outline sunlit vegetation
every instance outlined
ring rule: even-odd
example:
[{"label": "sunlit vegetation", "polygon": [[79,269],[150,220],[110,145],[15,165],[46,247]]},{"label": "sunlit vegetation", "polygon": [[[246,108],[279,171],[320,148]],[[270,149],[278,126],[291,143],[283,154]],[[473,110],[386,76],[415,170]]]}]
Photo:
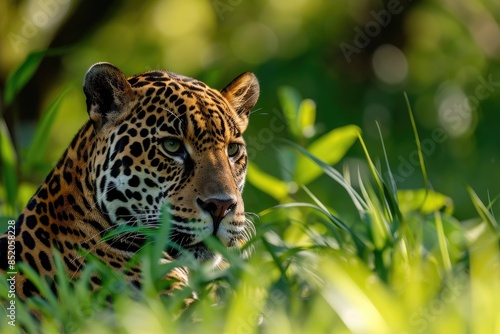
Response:
[{"label": "sunlit vegetation", "polygon": [[[245,136],[250,162],[244,194],[245,206],[258,232],[246,247],[253,252],[247,260],[210,239],[206,242],[225,256],[231,266],[219,271],[194,263],[158,264],[158,251],[168,231],[168,217],[163,218],[164,228],[149,236],[153,242],[136,256],[145,266],[145,284],[139,292],[128,285],[122,277],[103,264],[90,259],[80,280],[73,281],[64,275],[58,276],[59,294],[55,295],[43,279],[21,263],[18,268],[32,278],[44,297],[16,303],[16,328],[8,325],[8,311],[0,312],[0,333],[63,333],[491,333],[500,332],[500,227],[495,215],[500,184],[498,180],[498,138],[500,83],[500,18],[497,3],[488,0],[468,1],[387,1],[275,0],[105,1],[22,0],[0,2],[0,230],[5,231],[8,219],[15,219],[87,117],[81,83],[87,67],[98,61],[111,61],[130,75],[158,68],[192,76],[218,88],[240,72],[251,71],[259,77],[262,93]],[[190,286],[167,298],[159,295],[168,283],[161,277],[175,265],[189,266],[192,274]],[[102,290],[90,292],[87,277],[97,271],[104,278]],[[0,302],[8,306],[8,282],[0,276]],[[199,299],[186,309],[183,301],[195,292]],[[32,310],[42,318],[35,320]]]}]

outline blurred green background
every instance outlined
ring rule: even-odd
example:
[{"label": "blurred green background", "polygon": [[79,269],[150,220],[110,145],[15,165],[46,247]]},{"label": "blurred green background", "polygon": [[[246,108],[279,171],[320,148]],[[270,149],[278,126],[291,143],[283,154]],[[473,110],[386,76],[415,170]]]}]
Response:
[{"label": "blurred green background", "polygon": [[[378,123],[399,189],[424,187],[419,167],[415,142],[404,97],[406,91],[416,118],[432,188],[453,198],[456,218],[465,219],[473,215],[473,208],[464,186],[468,183],[483,198],[496,196],[500,189],[497,173],[500,155],[497,107],[500,103],[500,3],[492,0],[377,1],[367,0],[164,0],[140,1],[0,0],[0,91],[4,93],[5,83],[10,73],[34,50],[49,49],[32,78],[9,106],[1,96],[1,111],[19,152],[30,145],[40,113],[62,92],[69,89],[63,100],[44,160],[37,172],[22,176],[24,181],[37,185],[55,163],[78,129],[87,119],[84,97],[81,86],[87,68],[98,60],[111,62],[130,75],[153,69],[165,69],[200,79],[215,88],[222,88],[241,72],[252,71],[258,76],[261,86],[261,96],[246,134],[252,161],[261,169],[282,180],[291,179],[288,171],[280,166],[277,138],[290,135],[283,125],[283,104],[279,97],[285,87],[290,87],[303,97],[313,100],[317,109],[315,126],[302,133],[303,140],[312,140],[337,127],[354,124],[360,127],[372,157],[383,161],[382,145],[377,127]],[[336,210],[349,212],[352,205],[338,185],[321,176],[309,185],[314,194]],[[259,212],[279,202],[248,183],[244,194],[247,211]],[[360,144],[356,143],[336,168],[364,173],[367,169]]]}]

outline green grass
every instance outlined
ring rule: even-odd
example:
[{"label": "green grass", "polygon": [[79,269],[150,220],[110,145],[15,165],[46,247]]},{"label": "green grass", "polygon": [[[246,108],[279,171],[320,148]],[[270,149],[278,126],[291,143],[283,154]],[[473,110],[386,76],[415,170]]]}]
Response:
[{"label": "green grass", "polygon": [[[144,267],[145,283],[139,292],[126,284],[123,277],[97,261],[90,259],[80,279],[71,283],[64,275],[58,275],[59,295],[55,296],[45,282],[26,266],[19,267],[35,281],[44,297],[17,304],[17,327],[8,326],[6,317],[0,314],[0,333],[16,333],[21,327],[32,333],[241,333],[492,333],[500,331],[500,280],[499,227],[489,201],[484,203],[472,189],[466,188],[477,211],[477,218],[462,222],[454,218],[452,199],[430,189],[423,159],[420,154],[424,188],[411,190],[397,190],[386,159],[383,168],[371,156],[360,134],[359,141],[364,150],[370,173],[366,175],[342,173],[330,166],[341,158],[323,163],[321,152],[309,153],[311,147],[327,146],[328,138],[344,144],[343,152],[352,144],[352,129],[309,142],[303,127],[314,126],[313,103],[301,101],[290,89],[280,92],[289,122],[293,123],[290,140],[281,144],[289,157],[284,168],[292,173],[292,180],[312,180],[304,175],[313,163],[321,171],[325,187],[341,186],[350,198],[355,216],[340,216],[308,189],[307,182],[299,182],[299,194],[308,196],[309,201],[295,202],[297,193],[290,191],[289,183],[254,168],[248,178],[281,203],[260,213],[254,222],[258,231],[247,247],[255,249],[249,259],[243,260],[237,252],[225,250],[216,240],[207,240],[208,244],[222,253],[232,266],[217,272],[197,263],[157,264],[168,229],[168,217],[164,218],[164,228],[149,236],[153,240],[136,257]],[[0,203],[0,216],[9,217],[25,199],[19,198],[18,185],[11,175],[16,169],[15,151],[2,150],[3,172],[3,177],[11,181],[0,191],[8,199]],[[191,286],[168,297],[161,297],[160,292],[170,284],[161,278],[175,265],[188,265],[192,271]],[[103,289],[92,293],[87,286],[90,275],[96,271],[103,279]],[[194,290],[200,298],[186,310],[183,302]],[[29,315],[30,308],[43,315],[41,323],[35,322]],[[7,296],[7,282],[0,278],[0,298]],[[10,148],[6,128],[0,128],[4,146]],[[279,194],[265,186],[270,180],[279,185]],[[56,259],[62,273],[63,263]],[[414,121],[412,126],[418,139]]]},{"label": "green grass", "polygon": [[[231,262],[231,268],[217,272],[203,266],[193,267],[192,287],[201,297],[188,311],[182,311],[183,299],[191,292],[189,288],[169,298],[159,298],[161,288],[165,286],[161,278],[167,269],[157,265],[158,253],[147,248],[139,256],[146,270],[146,284],[142,291],[134,291],[125,284],[123,278],[96,262],[86,268],[83,278],[71,286],[62,274],[60,285],[65,288],[55,297],[43,280],[30,273],[47,299],[30,301],[26,306],[36,309],[44,315],[41,326],[44,332],[106,332],[110,331],[133,332],[140,330],[147,332],[275,332],[309,333],[328,332],[379,333],[402,332],[475,332],[497,328],[496,310],[499,304],[493,296],[499,292],[498,273],[499,268],[497,226],[494,216],[471,190],[471,196],[478,210],[478,219],[466,228],[451,216],[441,211],[423,212],[421,206],[403,213],[399,208],[396,194],[391,192],[382,179],[372,183],[383,188],[382,193],[373,189],[368,181],[359,182],[363,187],[356,191],[344,177],[342,183],[359,207],[359,219],[349,222],[337,217],[305,188],[311,197],[311,203],[287,203],[265,211],[257,223],[258,234],[251,242],[256,251],[247,262],[234,254],[220,249]],[[105,278],[103,290],[93,294],[87,289],[88,275],[96,270]],[[31,329],[38,328],[18,302],[18,325]],[[332,167],[320,164],[325,173],[340,177]],[[3,334],[13,329],[1,320],[0,327]],[[0,296],[7,296],[4,285]],[[112,304],[105,303],[108,297],[112,297]],[[425,201],[434,198],[426,195]]]},{"label": "green grass", "polygon": [[[213,240],[210,245],[219,249],[231,263],[231,268],[214,272],[207,267],[191,264],[193,272],[191,287],[168,298],[158,297],[166,283],[161,278],[171,267],[158,266],[157,241],[138,255],[145,269],[146,283],[141,291],[135,291],[124,283],[124,279],[100,263],[92,262],[84,271],[83,278],[70,285],[67,278],[61,275],[59,297],[54,296],[44,281],[26,267],[21,267],[34,279],[45,298],[31,301],[24,306],[18,302],[17,326],[24,326],[30,331],[40,327],[29,318],[26,308],[34,308],[44,315],[41,326],[43,332],[136,332],[140,330],[153,333],[174,332],[202,333],[213,332],[250,333],[254,332],[305,333],[338,332],[368,333],[493,332],[498,325],[497,314],[500,286],[498,282],[499,258],[497,233],[492,233],[497,225],[493,215],[476,196],[471,197],[478,208],[478,219],[465,226],[438,209],[428,214],[417,209],[399,213],[389,203],[398,197],[386,188],[382,197],[364,180],[364,188],[357,191],[343,178],[344,185],[359,204],[359,219],[350,222],[334,215],[311,193],[311,202],[282,204],[261,213],[257,226],[258,233],[251,243],[255,250],[249,260],[244,261],[233,252],[227,252]],[[88,276],[95,270],[105,277],[103,290],[92,294],[87,288]],[[199,293],[199,300],[187,310],[183,310],[183,299],[191,293],[191,288]],[[0,320],[0,332],[7,333],[13,329]],[[0,295],[6,297],[6,285],[2,284]],[[322,166],[327,173],[335,173],[331,167]],[[105,301],[112,296],[111,305]]]}]

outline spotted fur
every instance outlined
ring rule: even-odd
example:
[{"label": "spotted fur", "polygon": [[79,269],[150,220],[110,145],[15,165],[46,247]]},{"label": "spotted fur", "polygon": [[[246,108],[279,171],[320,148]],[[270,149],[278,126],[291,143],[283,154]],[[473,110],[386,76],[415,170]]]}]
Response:
[{"label": "spotted fur", "polygon": [[[242,135],[247,126],[250,111],[258,100],[259,88],[255,75],[243,73],[220,92],[197,80],[165,71],[153,71],[126,78],[119,69],[108,63],[98,63],[91,67],[85,77],[84,84],[89,120],[79,131],[57,164],[28,203],[16,222],[15,250],[16,262],[24,262],[49,279],[54,279],[55,269],[52,250],[57,249],[61,254],[69,277],[78,277],[85,263],[82,251],[89,253],[119,271],[123,271],[127,262],[144,244],[145,238],[139,234],[115,237],[109,240],[102,240],[104,233],[122,225],[141,226],[154,229],[159,227],[160,209],[166,205],[171,216],[172,231],[169,239],[183,247],[183,251],[169,250],[164,255],[163,263],[188,253],[201,262],[211,261],[216,265],[221,257],[203,245],[203,240],[212,235],[217,237],[227,247],[241,247],[248,239],[254,227],[245,217],[242,195],[247,164],[247,156]],[[36,287],[20,273],[16,280],[16,289],[19,296],[24,298],[38,294]],[[0,237],[0,271],[7,271],[7,233]],[[131,283],[141,284],[141,271],[139,266],[124,271]],[[179,267],[172,275],[186,283],[188,274]],[[99,277],[94,277],[91,284],[97,288],[100,282]]]}]

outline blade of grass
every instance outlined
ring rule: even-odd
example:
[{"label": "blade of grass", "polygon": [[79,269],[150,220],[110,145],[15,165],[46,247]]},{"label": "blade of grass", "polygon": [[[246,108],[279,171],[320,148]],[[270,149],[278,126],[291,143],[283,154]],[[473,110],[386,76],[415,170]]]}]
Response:
[{"label": "blade of grass", "polygon": [[429,182],[422,151],[421,144],[413,113],[409,100],[408,96],[406,92],[404,92],[404,95],[410,119],[416,142],[419,161],[424,182],[424,187],[426,191],[424,198],[422,202],[422,207],[426,200],[429,190]]},{"label": "blade of grass", "polygon": [[262,241],[264,246],[267,251],[273,260],[280,272],[282,277],[286,279],[287,275],[286,274],[286,269],[282,262],[276,254],[273,249],[273,244],[270,242],[264,237],[263,236]]},{"label": "blade of grass", "polygon": [[262,211],[258,216],[263,216],[269,213],[273,210],[282,208],[303,207],[311,208],[316,210],[320,212],[330,219],[334,227],[336,227],[349,234],[356,245],[357,253],[362,254],[364,250],[367,246],[367,242],[363,240],[353,231],[344,223],[338,218],[333,215],[328,211],[323,210],[321,207],[314,205],[310,203],[303,203],[295,202],[293,203],[287,203],[278,205],[266,210]]},{"label": "blade of grass", "polygon": [[450,257],[449,253],[446,239],[443,227],[443,223],[441,218],[441,214],[437,210],[433,212],[435,213],[434,214],[436,226],[436,230],[439,244],[441,256],[443,263],[444,269],[448,272],[450,272],[452,268]]},{"label": "blade of grass", "polygon": [[17,196],[18,186],[16,169],[17,163],[17,156],[7,127],[2,117],[0,117],[0,166],[2,166],[2,176],[5,187],[6,197],[6,203],[8,204],[8,208],[4,214],[8,215],[12,215],[16,212]]},{"label": "blade of grass", "polygon": [[44,278],[40,277],[38,273],[34,269],[28,265],[22,262],[16,264],[20,270],[26,277],[29,280],[33,283],[40,293],[43,298],[48,304],[53,312],[57,312],[56,316],[60,318],[62,317],[62,312],[60,309],[58,299],[52,291],[48,283]]},{"label": "blade of grass", "polygon": [[495,216],[493,210],[493,206],[495,203],[500,197],[500,195],[495,196],[492,200],[491,197],[490,192],[489,190],[487,191],[488,195],[488,209],[489,209],[492,216],[493,217]]},{"label": "blade of grass", "polygon": [[[329,211],[325,205],[305,186],[302,186],[302,188],[313,200],[323,212],[329,212]],[[337,240],[341,240],[340,237],[340,236],[336,230],[334,229],[332,229],[332,231]]]},{"label": "blade of grass", "polygon": [[397,188],[395,180],[392,173],[392,170],[389,163],[385,145],[380,126],[377,120],[376,124],[379,135],[379,137],[381,141],[382,151],[383,149],[384,162],[385,162],[388,174],[387,173],[389,180],[389,188],[394,196],[396,196],[394,199],[397,205],[397,195],[396,197],[397,192]]},{"label": "blade of grass", "polygon": [[57,275],[56,280],[58,288],[57,292],[58,296],[61,301],[70,301],[71,299],[69,285],[70,284],[63,261],[62,256],[58,250],[54,248],[54,253],[53,257],[55,266],[58,274]]},{"label": "blade of grass", "polygon": [[20,65],[9,74],[6,80],[4,94],[4,102],[6,106],[10,106],[18,94],[25,86],[34,75],[44,57],[49,56],[56,56],[65,53],[69,48],[67,47],[61,48],[47,49],[31,52]]},{"label": "blade of grass", "polygon": [[387,193],[385,184],[378,170],[372,160],[368,150],[364,141],[360,133],[358,138],[362,146],[372,177],[376,184],[381,202],[382,200],[384,213],[388,216],[391,221],[393,220],[393,206],[390,201],[388,201],[386,194]]},{"label": "blade of grass", "polygon": [[359,212],[363,212],[366,210],[367,206],[363,199],[356,191],[344,178],[341,173],[332,167],[313,155],[305,149],[299,145],[291,141],[284,139],[277,139],[277,140],[293,147],[320,166],[323,170],[323,172],[343,187],[347,192],[353,201],[353,203]]},{"label": "blade of grass", "polygon": [[330,218],[330,219],[336,227],[348,233],[352,233],[348,227],[339,219],[326,210],[324,210],[320,207],[310,203],[306,203],[294,202],[295,203],[290,203],[280,204],[273,207],[265,210],[260,213],[259,216],[262,216],[267,214],[273,210],[278,209],[284,208],[299,207],[305,207],[312,208],[322,213],[328,217]]},{"label": "blade of grass", "polygon": [[379,123],[376,123],[383,150],[384,159],[386,166],[388,178],[387,182],[383,182],[386,196],[388,198],[389,208],[394,215],[398,219],[398,223],[404,224],[404,217],[400,210],[398,198],[397,194],[398,194],[396,183],[392,173],[392,170],[389,163],[385,145]]},{"label": "blade of grass", "polygon": [[156,256],[155,260],[159,261],[162,255],[165,250],[169,245],[169,237],[171,232],[172,224],[172,216],[169,211],[168,205],[163,205],[161,209],[160,222],[160,226],[159,230],[156,230],[157,233],[153,235],[154,247],[153,251]]},{"label": "blade of grass", "polygon": [[17,303],[16,312],[16,318],[19,319],[20,324],[25,332],[26,333],[35,333],[39,332],[39,321],[36,320],[30,312],[26,304],[22,304],[23,303]]},{"label": "blade of grass", "polygon": [[[408,254],[407,248],[415,246],[417,242],[414,237],[414,233],[406,222],[403,214],[400,209],[397,187],[389,163],[379,124],[377,122],[377,126],[382,143],[382,147],[383,149],[385,162],[388,172],[388,187],[383,181],[385,197],[387,200],[388,198],[389,210],[395,214],[395,217],[399,223],[394,232],[398,231],[397,237],[400,238],[401,243],[397,243],[402,250],[403,255],[404,253],[407,258]],[[428,195],[428,177],[423,157],[420,140],[410,103],[407,94],[404,94],[416,142],[422,174],[424,179],[426,192],[420,207],[423,207],[426,202],[426,199]]]},{"label": "blade of grass", "polygon": [[[328,312],[328,306],[336,313],[345,324],[349,333],[391,333],[391,328],[384,318],[383,311],[366,292],[365,288],[352,277],[355,275],[363,275],[358,266],[351,265],[347,268],[339,261],[333,257],[326,257],[321,259],[320,265],[321,271],[321,275],[328,284],[323,285],[319,291],[327,304],[324,312]],[[366,282],[366,279],[361,279],[362,282]]]},{"label": "blade of grass", "polygon": [[39,163],[43,161],[45,151],[49,142],[51,132],[57,116],[60,107],[64,97],[69,90],[69,89],[59,95],[48,107],[43,114],[36,131],[26,156],[25,172],[29,171],[31,168],[35,168]]},{"label": "blade of grass", "polygon": [[483,221],[487,223],[487,224],[496,235],[498,237],[500,237],[500,233],[499,226],[496,220],[486,206],[482,202],[474,191],[470,186],[466,185],[466,188],[472,201],[473,205]]},{"label": "blade of grass", "polygon": [[372,175],[373,180],[374,180],[381,195],[383,195],[383,185],[382,180],[376,167],[372,160],[365,143],[360,133],[359,132],[358,137],[358,138],[362,146],[362,148],[365,154],[366,159],[368,163],[369,168]]},{"label": "blade of grass", "polygon": [[10,73],[6,81],[5,89],[4,93],[5,105],[10,106],[14,100],[20,90],[27,84],[34,74],[45,55],[47,50],[40,50],[42,51],[31,52],[26,58],[14,71]]},{"label": "blade of grass", "polygon": [[108,241],[116,237],[121,236],[122,236],[127,233],[133,233],[142,234],[146,236],[153,235],[157,233],[156,231],[148,227],[144,226],[119,225],[118,227],[107,231],[102,237],[102,241]]},{"label": "blade of grass", "polygon": [[372,219],[373,226],[372,229],[373,243],[374,241],[375,248],[381,250],[385,245],[388,240],[392,241],[390,230],[381,212],[380,207],[381,206],[376,197],[372,189],[369,184],[365,186],[360,174],[358,174],[360,190],[365,199],[365,201],[368,205],[368,209],[367,211]]}]

